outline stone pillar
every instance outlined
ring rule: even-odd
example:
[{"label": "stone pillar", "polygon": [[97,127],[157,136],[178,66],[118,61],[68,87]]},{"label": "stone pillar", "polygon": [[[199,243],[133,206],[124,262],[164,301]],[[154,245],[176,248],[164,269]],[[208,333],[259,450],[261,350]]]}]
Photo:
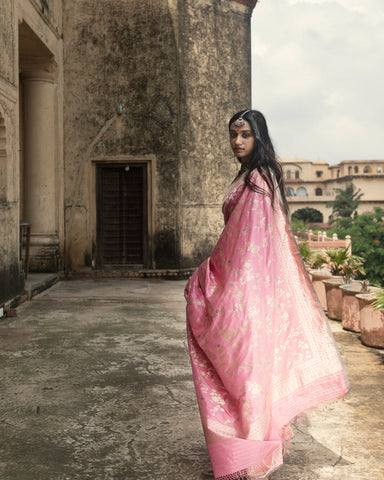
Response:
[{"label": "stone pillar", "polygon": [[236,111],[251,108],[251,61],[250,22],[252,1],[248,0],[226,2],[218,2],[214,0],[185,0],[179,3],[178,48],[180,53],[178,66],[179,84],[179,120],[178,125],[179,145],[180,207],[179,211],[180,265],[184,268],[195,267],[210,255],[223,227],[221,208],[222,196],[238,170],[238,163],[231,151],[229,143],[227,122]]},{"label": "stone pillar", "polygon": [[57,183],[56,173],[57,153],[56,88],[57,67],[53,58],[30,58],[21,62],[22,66],[24,131],[24,221],[31,223],[31,269],[35,271],[58,271],[59,246],[56,187]]}]

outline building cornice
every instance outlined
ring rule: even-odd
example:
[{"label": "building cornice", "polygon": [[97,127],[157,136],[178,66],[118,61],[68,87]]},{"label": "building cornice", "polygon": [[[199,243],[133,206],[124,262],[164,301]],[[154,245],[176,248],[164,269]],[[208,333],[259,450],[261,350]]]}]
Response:
[{"label": "building cornice", "polygon": [[333,182],[340,183],[348,181],[351,182],[356,179],[380,179],[384,180],[384,174],[380,173],[382,174],[361,174],[345,175],[341,177],[326,179],[325,179],[320,182],[328,183]]},{"label": "building cornice", "polygon": [[282,165],[293,164],[298,164],[307,163],[311,164],[313,163],[311,160],[298,158],[287,158],[283,159],[280,159]]},{"label": "building cornice", "polygon": [[345,160],[341,161],[338,165],[351,163],[355,164],[372,163],[380,163],[384,162],[384,159],[365,159],[361,160]]},{"label": "building cornice", "polygon": [[384,164],[384,158],[383,160],[377,159],[373,160],[344,160],[339,163],[335,164],[332,164],[328,167],[331,169],[339,168],[343,166],[353,165],[357,166],[358,165],[381,164]]},{"label": "building cornice", "polygon": [[330,164],[325,161],[318,161],[320,160],[312,161],[307,159],[295,158],[282,158],[280,159],[282,166],[286,166],[292,164],[303,164],[307,163],[312,165],[321,166],[321,165],[326,166],[330,169],[340,168],[340,167],[351,164],[356,165],[363,165],[371,163],[376,164],[384,163],[384,159],[375,159],[353,160],[342,160],[341,162],[334,164]]},{"label": "building cornice", "polygon": [[304,185],[305,184],[321,184],[327,181],[328,180],[322,180],[318,179],[312,180],[294,179],[284,179],[284,183],[287,185],[291,185],[300,184]]},{"label": "building cornice", "polygon": [[287,185],[302,184],[302,185],[309,184],[313,184],[336,183],[342,183],[347,181],[351,182],[356,179],[380,179],[384,180],[384,174],[383,173],[379,174],[363,174],[345,175],[340,177],[334,178],[321,179],[305,180],[300,178],[298,179],[284,179],[284,183]]}]

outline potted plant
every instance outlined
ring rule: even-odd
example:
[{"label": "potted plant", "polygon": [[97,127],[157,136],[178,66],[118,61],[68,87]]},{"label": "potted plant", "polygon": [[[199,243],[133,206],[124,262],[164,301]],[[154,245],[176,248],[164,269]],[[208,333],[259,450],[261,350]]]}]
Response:
[{"label": "potted plant", "polygon": [[359,294],[356,295],[360,305],[360,318],[361,340],[364,345],[377,348],[384,348],[384,290],[379,288],[371,287],[371,293]]},{"label": "potted plant", "polygon": [[376,289],[372,296],[373,298],[373,305],[376,310],[383,310],[384,308],[384,290],[382,289]]},{"label": "potted plant", "polygon": [[299,242],[298,245],[299,252],[306,268],[308,272],[312,267],[311,262],[313,256],[313,252],[310,248],[308,242]]},{"label": "potted plant", "polygon": [[309,272],[313,287],[315,291],[321,305],[324,310],[328,309],[327,308],[324,284],[322,282],[323,280],[332,276],[331,272],[327,269],[321,268],[327,264],[327,259],[323,252],[312,252],[312,256],[310,264],[312,268]]},{"label": "potted plant", "polygon": [[[356,332],[360,332],[360,307],[358,299],[356,298],[356,294],[365,292],[370,290],[367,282],[355,282],[353,283],[346,283],[339,286],[342,297],[342,325],[344,329]],[[363,266],[364,259],[352,254],[342,267],[342,273],[344,281],[351,282],[357,275],[366,275]]]},{"label": "potted plant", "polygon": [[327,248],[326,253],[327,265],[333,276],[341,276],[343,271],[343,267],[350,261],[351,256],[349,255],[349,251],[347,247],[342,249]]},{"label": "potted plant", "polygon": [[313,251],[310,247],[308,242],[299,242],[298,245],[299,252],[308,271],[314,269],[322,268],[320,267],[328,262],[325,256],[322,252]]},{"label": "potted plant", "polygon": [[[342,263],[341,268],[341,274],[345,284],[350,284],[354,281],[357,276],[365,276],[365,271],[363,265],[365,261],[363,258],[355,255],[350,255],[345,262]],[[366,283],[363,284],[366,285]]]},{"label": "potted plant", "polygon": [[325,288],[325,292],[327,307],[327,315],[330,319],[340,321],[342,320],[342,293],[339,287],[343,283],[343,279],[340,277],[332,277],[322,280]]},{"label": "potted plant", "polygon": [[332,278],[323,280],[326,295],[327,307],[327,314],[330,319],[341,321],[342,319],[342,310],[343,306],[342,301],[342,291],[340,287],[345,284],[348,285],[354,282],[354,278],[359,274],[364,274],[364,270],[362,269],[363,259],[354,255],[349,255],[348,248],[340,249],[336,249],[328,248],[326,251],[328,262],[328,266],[332,274]]},{"label": "potted plant", "polygon": [[331,273],[331,277],[323,279],[322,281],[324,285],[327,309],[327,314],[330,319],[341,321],[342,309],[342,297],[339,287],[344,281],[341,275],[342,271],[341,268],[343,263],[347,261],[349,253],[347,248],[341,249],[327,248],[326,253],[327,265]]}]

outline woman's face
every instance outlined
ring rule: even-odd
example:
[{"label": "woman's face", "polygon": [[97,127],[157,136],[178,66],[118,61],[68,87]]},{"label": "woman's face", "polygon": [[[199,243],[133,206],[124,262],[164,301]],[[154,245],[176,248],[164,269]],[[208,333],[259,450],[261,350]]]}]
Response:
[{"label": "woman's face", "polygon": [[251,158],[252,154],[255,144],[255,138],[253,132],[249,123],[244,119],[244,125],[239,127],[236,126],[234,121],[230,127],[230,141],[231,147],[235,155],[239,160],[243,164],[248,162]]}]

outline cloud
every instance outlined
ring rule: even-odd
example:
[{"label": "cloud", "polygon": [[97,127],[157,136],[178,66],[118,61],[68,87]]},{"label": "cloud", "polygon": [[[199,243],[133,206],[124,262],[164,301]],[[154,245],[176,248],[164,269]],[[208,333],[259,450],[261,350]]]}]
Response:
[{"label": "cloud", "polygon": [[384,54],[384,2],[379,0],[265,0],[257,5],[252,19],[252,77],[253,105],[265,113],[278,150],[281,156],[302,156],[315,159],[320,158],[332,162],[346,159],[384,158],[384,98],[382,94]]}]

